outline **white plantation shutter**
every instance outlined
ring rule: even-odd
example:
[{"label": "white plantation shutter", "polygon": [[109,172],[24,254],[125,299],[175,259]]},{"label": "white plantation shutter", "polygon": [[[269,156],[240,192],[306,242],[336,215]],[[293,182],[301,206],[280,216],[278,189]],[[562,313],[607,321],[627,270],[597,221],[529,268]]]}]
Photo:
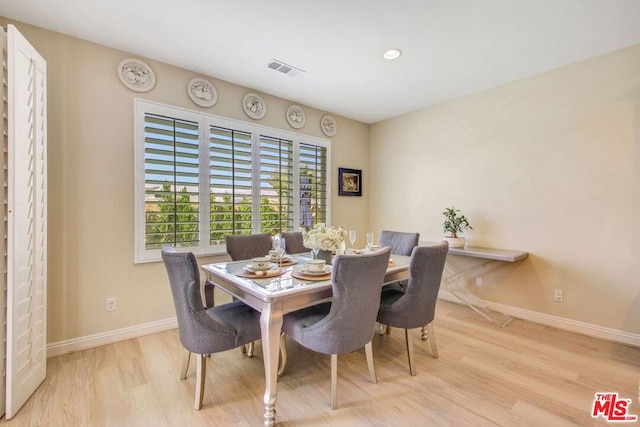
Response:
[{"label": "white plantation shutter", "polygon": [[299,166],[299,205],[300,225],[303,227],[311,227],[317,223],[328,223],[328,185],[329,181],[328,168],[328,149],[322,146],[307,144],[300,144],[298,164]]},{"label": "white plantation shutter", "polygon": [[260,228],[261,233],[286,231],[293,230],[293,175],[294,169],[293,146],[292,141],[261,135],[260,140]]},{"label": "white plantation shutter", "polygon": [[251,234],[253,230],[253,170],[251,134],[248,132],[215,126],[209,126],[210,176],[211,245],[224,241],[225,235],[238,234]]},{"label": "white plantation shutter", "polygon": [[46,376],[47,218],[47,118],[46,62],[13,26],[9,25],[7,41],[8,107],[7,188],[7,326],[6,419],[12,418]]},{"label": "white plantation shutter", "polygon": [[199,246],[200,219],[199,204],[200,167],[199,144],[199,124],[196,122],[146,113],[145,120],[145,249],[159,249],[167,245],[186,248]]},{"label": "white plantation shutter", "polygon": [[208,227],[206,221],[207,217],[206,206],[203,212],[201,200],[204,182],[202,165],[203,159],[202,115],[193,112],[135,99],[134,103],[136,146],[134,153],[135,210],[135,241],[134,262],[156,261],[161,259],[160,252],[162,247],[169,245],[191,251],[198,255],[205,253],[206,232]]}]

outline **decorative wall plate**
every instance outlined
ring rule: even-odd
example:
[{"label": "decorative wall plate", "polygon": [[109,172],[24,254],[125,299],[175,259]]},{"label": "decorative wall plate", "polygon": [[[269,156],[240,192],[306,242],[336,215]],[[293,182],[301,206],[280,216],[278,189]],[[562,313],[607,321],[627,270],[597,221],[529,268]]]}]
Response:
[{"label": "decorative wall plate", "polygon": [[133,58],[126,58],[121,61],[117,69],[119,78],[126,87],[137,92],[148,92],[155,86],[156,82],[155,74],[151,67],[143,61]]},{"label": "decorative wall plate", "polygon": [[253,93],[249,93],[244,96],[243,101],[243,108],[245,112],[250,118],[258,120],[263,118],[266,114],[267,108],[265,101],[258,95]]},{"label": "decorative wall plate", "polygon": [[291,126],[296,129],[301,129],[304,125],[306,120],[304,112],[301,107],[295,105],[291,105],[288,109],[286,115],[287,120],[290,125]]},{"label": "decorative wall plate", "polygon": [[217,91],[212,83],[202,78],[193,78],[189,83],[187,89],[189,96],[193,102],[202,107],[212,107],[217,101]]},{"label": "decorative wall plate", "polygon": [[334,118],[328,115],[321,118],[321,128],[323,132],[326,136],[331,137],[335,136],[337,132],[337,124]]}]

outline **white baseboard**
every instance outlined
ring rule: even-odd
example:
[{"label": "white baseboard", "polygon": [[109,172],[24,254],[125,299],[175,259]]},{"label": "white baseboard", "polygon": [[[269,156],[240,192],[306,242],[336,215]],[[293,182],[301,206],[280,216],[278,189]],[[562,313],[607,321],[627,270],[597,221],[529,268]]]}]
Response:
[{"label": "white baseboard", "polygon": [[177,328],[177,322],[176,317],[149,323],[110,331],[103,333],[86,336],[68,340],[51,343],[47,345],[47,357],[53,357],[84,350],[113,343],[143,336]]},{"label": "white baseboard", "polygon": [[[483,301],[490,309],[521,319],[551,327],[601,339],[633,346],[640,347],[640,334],[635,334],[614,329],[546,314],[492,302]],[[452,302],[461,304],[461,301],[448,291],[440,289],[439,298]]]},{"label": "white baseboard", "polygon": [[[614,342],[640,347],[640,335],[569,319],[496,303],[484,301],[488,307],[493,310],[521,319],[551,327]],[[164,331],[177,328],[176,317],[163,320],[102,333],[48,344],[47,349],[47,357],[53,357],[75,352]],[[445,290],[440,290],[438,298],[456,303],[462,303],[454,295]]]}]

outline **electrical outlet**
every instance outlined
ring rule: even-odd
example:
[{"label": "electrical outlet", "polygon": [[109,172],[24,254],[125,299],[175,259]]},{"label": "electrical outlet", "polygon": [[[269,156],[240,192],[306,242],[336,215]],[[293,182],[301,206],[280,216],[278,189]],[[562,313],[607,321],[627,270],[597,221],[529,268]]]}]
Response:
[{"label": "electrical outlet", "polygon": [[112,311],[116,310],[116,298],[114,297],[109,297],[108,299],[107,297],[106,310],[108,311]]},{"label": "electrical outlet", "polygon": [[483,285],[483,277],[478,276],[477,278],[476,276],[476,286],[478,287],[482,287]]},{"label": "electrical outlet", "polygon": [[564,294],[563,290],[556,290],[558,289],[554,290],[554,301],[557,302],[563,302],[564,298]]}]

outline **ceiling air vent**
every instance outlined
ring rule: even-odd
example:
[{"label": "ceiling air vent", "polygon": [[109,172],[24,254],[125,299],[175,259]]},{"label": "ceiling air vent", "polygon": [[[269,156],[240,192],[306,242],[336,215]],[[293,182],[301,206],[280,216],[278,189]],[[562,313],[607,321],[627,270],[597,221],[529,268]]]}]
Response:
[{"label": "ceiling air vent", "polygon": [[293,77],[305,72],[305,71],[288,64],[282,62],[276,59],[272,59],[267,65],[268,69],[269,68],[287,75]]}]

